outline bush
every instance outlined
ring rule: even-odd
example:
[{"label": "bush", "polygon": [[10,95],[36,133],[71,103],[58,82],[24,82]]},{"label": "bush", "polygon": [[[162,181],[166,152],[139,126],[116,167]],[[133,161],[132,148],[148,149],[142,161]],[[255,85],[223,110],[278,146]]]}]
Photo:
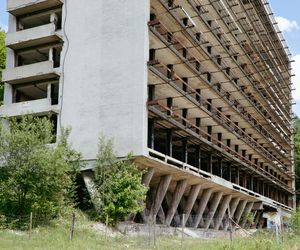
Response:
[{"label": "bush", "polygon": [[95,202],[97,209],[100,213],[100,217],[104,220],[107,216],[111,222],[115,223],[131,213],[135,213],[143,210],[142,202],[146,196],[147,188],[141,183],[143,171],[139,170],[132,161],[132,156],[128,155],[126,158],[121,160],[117,158],[113,150],[113,144],[112,140],[105,141],[105,139],[101,136],[99,144],[99,150],[97,158],[97,165],[94,172],[98,197],[96,197]]},{"label": "bush", "polygon": [[55,145],[50,145],[55,139],[55,135],[53,135],[53,125],[49,118],[37,118],[30,116],[25,116],[19,120],[15,119],[10,120],[9,129],[0,124],[0,159],[1,163],[0,180],[0,214],[5,216],[7,225],[20,228],[29,221],[29,215],[32,211],[35,217],[41,217],[44,219],[50,219],[56,216],[62,207],[72,203],[74,192],[74,179],[79,166],[79,154],[72,150],[67,142],[69,130],[63,130]]}]

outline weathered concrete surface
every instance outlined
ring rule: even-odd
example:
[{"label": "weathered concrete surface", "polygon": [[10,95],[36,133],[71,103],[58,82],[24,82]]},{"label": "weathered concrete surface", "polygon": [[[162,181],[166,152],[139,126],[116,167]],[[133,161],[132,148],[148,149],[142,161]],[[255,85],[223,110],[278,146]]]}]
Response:
[{"label": "weathered concrete surface", "polygon": [[[69,41],[69,45],[65,40],[63,55],[68,50],[64,66],[64,73],[60,91],[62,96],[60,101],[64,103],[61,112],[61,125],[65,127],[72,126],[70,140],[74,148],[82,153],[83,159],[94,159],[97,153],[98,139],[102,132],[107,138],[114,138],[115,148],[119,156],[125,156],[128,152],[132,151],[134,155],[142,155],[146,153],[147,139],[147,111],[146,107],[147,97],[147,65],[149,49],[148,27],[147,22],[149,18],[150,8],[149,0],[145,1],[136,0],[126,1],[115,0],[105,1],[101,0],[90,4],[82,4],[82,0],[74,0],[65,2],[64,7],[67,11],[67,17],[65,25],[65,32]],[[90,13],[82,18],[82,13]]]},{"label": "weathered concrete surface", "polygon": [[22,49],[28,47],[36,46],[42,44],[50,43],[61,40],[59,33],[61,33],[56,31],[56,26],[54,23],[50,23],[48,24],[47,24],[32,28],[15,32],[13,33],[7,33],[5,43],[6,41],[6,46],[12,49]]},{"label": "weathered concrete surface", "polygon": [[15,15],[22,15],[28,13],[35,12],[40,10],[49,8],[61,5],[64,1],[65,0],[7,0],[7,11]]}]

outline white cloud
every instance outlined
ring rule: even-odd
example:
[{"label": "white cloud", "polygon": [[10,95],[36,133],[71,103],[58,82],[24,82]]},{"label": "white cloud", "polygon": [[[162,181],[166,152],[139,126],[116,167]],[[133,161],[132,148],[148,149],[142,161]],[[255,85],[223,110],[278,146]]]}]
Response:
[{"label": "white cloud", "polygon": [[282,32],[290,32],[294,30],[299,30],[299,26],[297,22],[298,21],[293,20],[289,20],[283,17],[277,16],[276,18],[275,16],[276,22],[277,22],[279,27]]}]

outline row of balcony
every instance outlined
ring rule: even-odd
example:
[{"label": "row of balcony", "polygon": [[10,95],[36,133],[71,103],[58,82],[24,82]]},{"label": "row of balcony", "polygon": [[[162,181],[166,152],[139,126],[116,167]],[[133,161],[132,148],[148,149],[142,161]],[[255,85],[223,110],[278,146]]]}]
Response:
[{"label": "row of balcony", "polygon": [[[201,63],[197,61],[194,57],[189,54],[189,58],[182,58],[182,52],[177,48],[181,48],[183,45],[177,40],[173,37],[168,37],[168,34],[170,34],[162,24],[157,21],[150,22],[150,29],[154,34],[158,36],[160,40],[164,41],[167,45],[178,57],[182,59],[188,67],[195,70],[192,71],[199,75],[199,78],[204,80],[204,82],[207,82],[204,76],[201,72],[201,67],[202,69]],[[279,152],[283,151],[283,150],[279,142],[276,141],[269,132],[264,129],[263,126],[259,126],[259,123],[249,114],[243,109],[240,104],[236,102],[232,97],[229,92],[228,92],[219,85],[218,86],[218,81],[214,81],[214,77],[211,76],[208,83],[213,86],[215,90],[222,95],[226,101],[227,99],[229,103],[233,108],[236,107],[237,111],[252,125],[253,123],[253,128],[257,130],[264,136],[273,141],[273,143],[276,143],[276,148]],[[286,157],[285,154],[280,153],[284,157]],[[186,49],[187,53],[190,50]],[[170,44],[174,44],[171,47]],[[168,43],[167,38],[170,42]],[[188,59],[192,58],[192,60]]]},{"label": "row of balcony", "polygon": [[[279,167],[284,175],[288,170],[281,159],[278,158],[278,156],[271,153],[248,134],[221,111],[212,103],[211,99],[206,99],[195,89],[194,89],[186,82],[173,71],[173,72],[165,65],[158,61],[154,61],[149,63],[149,69],[155,76],[159,78],[158,82],[163,81],[169,85],[185,98],[208,114],[212,119],[216,121],[219,125],[224,127],[235,135],[239,139],[243,141],[248,145],[253,148],[254,151],[258,150],[259,154],[263,155],[269,162],[271,165],[275,164],[276,168]],[[178,106],[176,110],[180,109]]]},{"label": "row of balcony", "polygon": [[148,102],[148,108],[151,113],[160,118],[166,121],[171,127],[181,131],[190,137],[190,140],[198,140],[209,147],[213,149],[218,151],[225,156],[246,167],[254,173],[265,178],[265,179],[274,184],[291,193],[294,193],[295,191],[279,178],[274,176],[270,173],[238,152],[232,149],[209,133],[203,130],[203,129],[168,107],[156,100]]},{"label": "row of balcony", "polygon": [[[8,12],[16,17],[16,27],[10,27],[10,30],[16,30],[13,32],[8,32],[6,36],[6,47],[14,51],[14,67],[6,69],[3,73],[2,78],[3,82],[10,84],[12,98],[11,102],[1,106],[0,111],[1,116],[6,117],[16,117],[25,114],[45,115],[49,113],[58,113],[58,104],[59,78],[61,74],[60,60],[63,43],[63,38],[61,30],[62,24],[62,8],[63,0],[7,0],[7,6]],[[12,54],[7,55],[12,57]]]},{"label": "row of balcony", "polygon": [[[173,4],[170,8],[164,0],[160,0],[160,2],[163,6],[165,8],[170,11],[170,13],[172,16],[178,23],[182,28],[182,32],[185,33],[193,38],[194,42],[196,42],[199,46],[203,48],[205,53],[212,58],[213,56],[211,52],[207,51],[206,51],[205,47],[210,48],[210,46],[202,46],[205,44],[202,44],[195,39],[195,35],[193,31],[192,30],[192,26],[191,21],[187,20],[187,24],[186,26],[183,22],[184,18],[181,17],[185,15],[184,14],[180,14],[181,12],[177,10],[180,9],[180,6],[173,6]],[[269,117],[268,112],[259,111],[259,112],[266,120],[270,125],[272,127],[276,126],[276,123],[271,122]],[[288,146],[290,142],[286,141],[286,137],[287,136],[285,136],[281,133],[280,132],[281,138],[284,142],[285,140]],[[254,104],[253,101],[249,101],[254,107],[258,104]],[[215,66],[219,66],[217,62]],[[278,127],[280,131],[281,129],[282,128]],[[221,67],[221,71],[222,73],[222,69]]]},{"label": "row of balcony", "polygon": [[[247,31],[252,29],[251,27],[247,29],[245,25],[250,23],[246,22],[245,24],[245,18],[240,18],[236,17],[239,23],[240,21],[241,25],[237,26],[236,22],[231,15],[228,15],[223,6],[217,1],[211,1],[216,13],[220,19],[221,20],[222,20],[224,24],[232,35],[236,42],[238,43],[237,35],[233,31],[241,29],[245,32],[238,34],[242,34],[246,37],[244,41],[249,40],[251,45],[252,41]],[[245,47],[241,46],[241,48],[245,54],[249,59],[253,61],[258,61],[256,60],[252,60],[250,54],[255,55],[260,57],[262,56],[260,52],[257,48],[255,44],[253,45],[256,52],[254,52],[249,46]],[[258,68],[256,64],[252,64],[252,65],[258,73],[262,78],[263,79],[267,79],[265,78],[264,78],[263,74],[267,73],[271,73],[269,71],[269,66],[268,69],[263,71],[259,69]],[[268,90],[261,94],[264,96],[270,93],[267,93],[273,89],[269,88],[268,89]],[[261,58],[260,59],[263,65],[266,61]],[[278,102],[282,102],[284,100],[277,99]],[[268,86],[268,82],[265,80],[264,81]],[[261,92],[260,88],[256,91]],[[272,73],[271,75],[271,79],[273,77]],[[276,87],[278,86],[274,84],[272,84]],[[276,95],[275,91],[272,93]],[[276,107],[276,109],[281,109],[278,107]],[[233,11],[233,15],[235,16],[235,14]],[[289,123],[288,119],[286,121]],[[222,10],[221,12],[218,10]]]}]

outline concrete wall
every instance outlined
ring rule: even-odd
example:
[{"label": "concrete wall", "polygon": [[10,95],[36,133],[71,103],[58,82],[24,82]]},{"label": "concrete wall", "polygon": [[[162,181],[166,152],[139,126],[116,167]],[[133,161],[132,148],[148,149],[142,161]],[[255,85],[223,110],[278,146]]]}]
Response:
[{"label": "concrete wall", "polygon": [[84,159],[94,159],[97,151],[98,138],[101,132],[107,137],[114,137],[117,153],[122,156],[133,150],[135,155],[140,155],[145,152],[147,140],[147,112],[146,108],[147,94],[147,68],[146,63],[148,59],[148,30],[147,23],[149,15],[149,1],[133,0],[111,0],[107,1],[101,0],[95,1],[87,0],[83,5],[82,0],[67,0],[65,4],[63,14],[66,15],[65,32],[67,36],[63,53],[67,51],[66,58],[63,68],[63,78],[61,82],[62,105],[61,112],[61,126],[72,126],[72,131],[70,139],[74,147],[82,152]]}]

